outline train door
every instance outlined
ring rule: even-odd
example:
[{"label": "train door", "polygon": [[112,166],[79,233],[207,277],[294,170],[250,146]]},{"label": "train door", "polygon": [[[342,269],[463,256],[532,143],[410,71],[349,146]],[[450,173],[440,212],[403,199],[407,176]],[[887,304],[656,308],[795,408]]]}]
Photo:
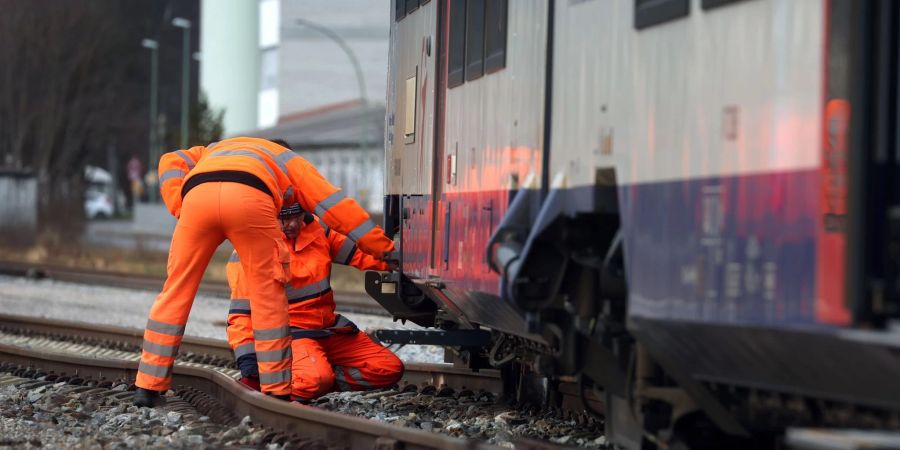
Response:
[{"label": "train door", "polygon": [[395,0],[391,40],[390,73],[389,101],[390,127],[388,143],[389,190],[398,194],[401,247],[404,273],[420,278],[426,277],[430,259],[432,235],[432,175],[434,140],[437,44],[437,30],[439,1],[419,0]]},{"label": "train door", "polygon": [[[848,99],[842,111],[825,110],[839,115],[826,125],[849,123],[844,136],[834,134],[834,125],[828,128],[831,157],[826,160],[826,165],[844,164],[836,167],[846,173],[846,181],[832,177],[832,184],[840,182],[844,190],[836,191],[845,196],[841,213],[832,224],[846,235],[846,304],[850,309],[855,323],[862,326],[894,329],[890,325],[900,319],[900,171],[900,141],[897,128],[900,123],[900,92],[897,88],[900,74],[900,4],[885,0],[869,2],[832,1],[832,18],[842,13],[852,19],[846,21],[843,40],[832,43],[832,47],[843,46],[847,64],[842,81]],[[839,7],[845,11],[833,11]]]}]

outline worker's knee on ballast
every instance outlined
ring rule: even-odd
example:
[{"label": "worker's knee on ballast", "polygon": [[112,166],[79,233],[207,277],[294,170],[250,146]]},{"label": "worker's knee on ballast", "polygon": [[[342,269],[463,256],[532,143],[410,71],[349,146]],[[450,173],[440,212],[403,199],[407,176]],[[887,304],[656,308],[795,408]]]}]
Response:
[{"label": "worker's knee on ballast", "polygon": [[405,370],[405,367],[401,359],[391,352],[388,352],[379,363],[378,367],[384,382],[390,385],[399,382],[403,375]]},{"label": "worker's knee on ballast", "polygon": [[389,387],[399,382],[403,375],[405,368],[401,360],[392,353],[388,355],[384,356],[375,361],[368,361],[364,368],[360,368],[361,374],[367,383],[367,388],[374,389]]},{"label": "worker's knee on ballast", "polygon": [[325,394],[332,391],[335,381],[334,373],[330,370],[326,371],[325,370],[312,372],[308,371],[295,377],[293,384],[293,392],[295,396],[307,399],[311,399]]}]

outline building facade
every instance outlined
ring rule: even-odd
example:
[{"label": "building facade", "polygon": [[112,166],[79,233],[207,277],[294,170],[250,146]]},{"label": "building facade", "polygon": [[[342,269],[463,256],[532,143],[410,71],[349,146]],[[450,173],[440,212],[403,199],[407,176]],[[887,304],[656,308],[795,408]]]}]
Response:
[{"label": "building facade", "polygon": [[224,108],[225,136],[247,135],[284,139],[318,168],[326,178],[356,199],[369,211],[376,214],[382,211],[384,156],[383,141],[384,111],[390,20],[390,8],[385,3],[366,0],[296,1],[274,0],[202,0],[201,83],[213,108]]}]

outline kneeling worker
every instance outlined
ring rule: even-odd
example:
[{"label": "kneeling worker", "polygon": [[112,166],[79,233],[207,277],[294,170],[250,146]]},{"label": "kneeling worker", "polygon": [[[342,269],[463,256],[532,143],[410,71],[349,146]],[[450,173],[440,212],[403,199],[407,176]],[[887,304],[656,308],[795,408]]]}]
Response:
[{"label": "kneeling worker", "polygon": [[353,239],[361,251],[379,258],[393,250],[393,243],[358,204],[329,183],[310,163],[285,146],[264,139],[240,137],[223,140],[213,144],[167,153],[159,161],[160,191],[168,209],[178,220],[172,237],[167,268],[167,279],[149,314],[137,376],[134,403],[139,406],[154,406],[172,384],[172,371],[191,308],[203,274],[216,249],[225,239],[229,240],[244,258],[242,269],[246,276],[249,302],[257,312],[251,325],[259,355],[260,377],[263,392],[275,396],[286,397],[290,395],[291,365],[289,318],[284,286],[289,256],[277,218],[278,211],[286,204],[299,203],[308,210],[314,210],[328,225]]},{"label": "kneeling worker", "polygon": [[[334,313],[335,305],[330,284],[331,262],[353,266],[361,270],[388,270],[388,264],[358,250],[353,241],[322,224],[311,214],[304,212],[297,203],[281,210],[279,217],[290,251],[290,281],[286,288],[292,340],[292,397],[297,400],[307,401],[334,390],[367,390],[391,386],[401,379],[404,367],[400,359],[385,347],[374,342],[347,319]],[[250,317],[259,313],[251,310],[247,298],[249,284],[242,268],[239,254],[234,252],[227,265],[227,274],[232,296],[228,319],[228,338],[242,375],[241,382],[258,390],[259,386],[257,362],[265,362],[256,354]]]}]

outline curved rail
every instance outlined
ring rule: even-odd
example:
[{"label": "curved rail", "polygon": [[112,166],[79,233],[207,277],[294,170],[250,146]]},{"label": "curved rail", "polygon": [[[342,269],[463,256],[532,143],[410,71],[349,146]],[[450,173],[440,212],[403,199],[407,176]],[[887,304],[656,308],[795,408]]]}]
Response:
[{"label": "curved rail", "polygon": [[[453,449],[494,449],[498,447],[415,429],[391,425],[270,398],[260,393],[243,387],[227,376],[214,370],[176,365],[173,371],[173,385],[189,387],[203,392],[216,400],[225,408],[238,416],[250,416],[254,422],[283,432],[301,435],[305,438],[319,439],[334,447],[356,448]],[[137,363],[128,361],[95,359],[0,344],[0,360],[47,371],[70,373],[76,373],[80,376],[102,379],[133,379],[137,371]]]}]

